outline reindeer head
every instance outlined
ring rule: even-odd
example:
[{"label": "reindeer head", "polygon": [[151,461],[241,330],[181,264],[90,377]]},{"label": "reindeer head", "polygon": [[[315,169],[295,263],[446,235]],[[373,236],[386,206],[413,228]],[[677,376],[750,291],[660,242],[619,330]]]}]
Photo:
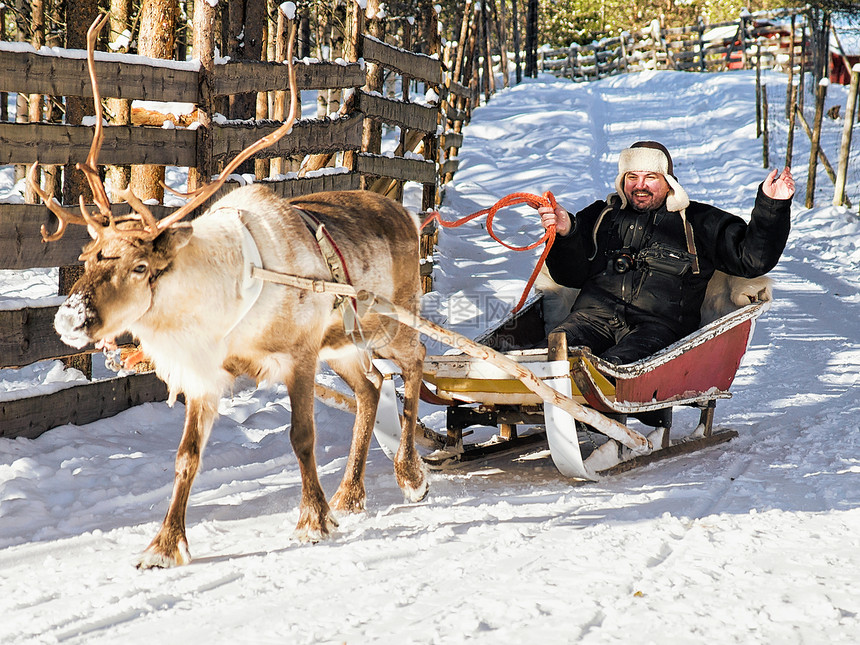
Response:
[{"label": "reindeer head", "polygon": [[33,164],[27,180],[59,220],[59,226],[52,235],[42,226],[42,238],[47,242],[60,239],[69,224],[85,225],[93,239],[84,249],[79,259],[84,261],[84,273],[73,287],[67,300],[60,308],[55,318],[55,326],[63,341],[78,349],[94,341],[99,345],[112,346],[113,339],[146,313],[152,304],[153,290],[158,277],[168,269],[179,251],[190,241],[193,231],[191,225],[180,221],[212,196],[239,165],[259,151],[275,143],[290,131],[296,118],[298,91],[292,59],[295,25],[291,27],[287,55],[291,100],[289,117],[278,129],[249,146],[235,157],[213,182],[188,195],[188,203],[160,221],[129,189],[114,192],[133,209],[131,214],[115,216],[97,169],[98,156],[103,138],[101,99],[94,70],[94,50],[99,31],[108,19],[106,15],[94,21],[87,33],[88,68],[93,91],[96,114],[94,137],[86,161],[75,166],[86,175],[98,213],[89,213],[81,197],[79,214],[69,211],[41,189],[38,179],[38,162]]},{"label": "reindeer head", "polygon": [[59,309],[55,318],[55,327],[64,342],[76,348],[81,348],[92,342],[110,347],[114,338],[127,329],[150,309],[157,280],[171,265],[177,254],[191,239],[193,230],[190,224],[180,224],[169,227],[153,236],[143,235],[134,221],[119,221],[99,232],[101,236],[86,246],[81,257],[84,261],[84,273],[74,285],[67,300]]}]

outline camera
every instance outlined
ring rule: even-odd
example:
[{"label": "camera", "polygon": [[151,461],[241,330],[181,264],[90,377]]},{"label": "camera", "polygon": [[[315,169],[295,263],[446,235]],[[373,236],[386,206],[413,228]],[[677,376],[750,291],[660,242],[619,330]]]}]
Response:
[{"label": "camera", "polygon": [[617,274],[623,274],[636,268],[636,259],[631,249],[623,249],[613,253],[609,259],[609,268]]}]

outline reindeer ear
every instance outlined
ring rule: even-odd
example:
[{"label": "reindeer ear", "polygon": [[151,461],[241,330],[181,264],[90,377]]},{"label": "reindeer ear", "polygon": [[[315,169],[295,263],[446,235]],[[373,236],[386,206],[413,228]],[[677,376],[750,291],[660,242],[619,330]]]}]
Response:
[{"label": "reindeer ear", "polygon": [[169,227],[156,237],[153,243],[153,249],[155,253],[166,258],[172,258],[183,247],[189,243],[193,233],[193,226],[189,223],[180,223]]}]

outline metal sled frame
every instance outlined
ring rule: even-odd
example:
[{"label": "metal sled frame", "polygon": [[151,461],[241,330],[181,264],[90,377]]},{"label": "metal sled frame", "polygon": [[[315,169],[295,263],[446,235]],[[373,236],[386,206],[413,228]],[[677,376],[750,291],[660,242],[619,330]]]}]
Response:
[{"label": "metal sled frame", "polygon": [[[436,450],[425,459],[432,467],[481,458],[503,451],[547,442],[553,462],[564,475],[579,479],[595,480],[601,475],[623,471],[642,464],[725,442],[738,435],[734,430],[713,432],[715,400],[732,397],[729,390],[752,335],[756,318],[768,308],[769,302],[756,302],[726,315],[646,359],[620,366],[604,361],[581,348],[568,349],[552,341],[548,349],[506,351],[504,355],[526,368],[554,390],[612,421],[626,424],[630,415],[655,429],[645,438],[627,425],[629,436],[641,439],[646,446],[643,450],[623,436],[607,439],[578,421],[566,410],[541,397],[508,371],[484,360],[464,354],[427,357],[425,361],[425,380],[436,387],[434,394],[427,390],[425,400],[447,406],[447,434],[424,428],[424,436]],[[518,316],[506,321],[479,340],[488,347],[508,348],[527,334],[534,343],[535,323],[542,320],[538,298]],[[377,440],[392,447],[399,436],[393,381],[385,381],[376,428]],[[673,406],[694,406],[702,411],[695,431],[675,443],[670,436]],[[465,443],[469,426],[498,426],[499,434],[485,443]],[[520,435],[519,425],[539,426]]]}]

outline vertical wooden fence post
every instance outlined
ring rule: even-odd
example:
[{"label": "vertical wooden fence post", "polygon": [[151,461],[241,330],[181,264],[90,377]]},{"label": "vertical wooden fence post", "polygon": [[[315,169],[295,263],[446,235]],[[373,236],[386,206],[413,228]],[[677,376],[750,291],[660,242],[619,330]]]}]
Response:
[{"label": "vertical wooden fence post", "polygon": [[768,118],[768,108],[767,87],[765,83],[762,87],[762,150],[763,168],[769,168],[769,141]]},{"label": "vertical wooden fence post", "polygon": [[820,146],[820,138],[824,104],[829,83],[828,79],[824,78],[819,83],[816,90],[816,99],[815,112],[811,140],[811,146],[805,204],[806,208],[812,208],[814,204],[814,195],[817,165]]},{"label": "vertical wooden fence post", "polygon": [[[345,37],[345,57],[347,61],[354,62],[363,59],[363,48],[366,13],[362,3],[356,0],[348,4],[347,27],[347,33]],[[344,151],[342,165],[354,173],[356,167],[357,155],[355,151]],[[356,89],[351,101],[345,98],[344,103],[352,105],[354,110],[358,105],[358,89]]]},{"label": "vertical wooden fence post", "polygon": [[[793,92],[795,87],[794,80],[795,52],[795,37],[796,15],[793,15],[791,19],[790,36],[788,78],[785,114],[787,119],[793,119],[793,107],[795,99]],[[792,136],[790,131],[789,136]]]},{"label": "vertical wooden fence post", "polygon": [[757,138],[762,135],[762,95],[761,72],[761,54],[760,47],[758,45],[756,55],[756,126]]},{"label": "vertical wooden fence post", "polygon": [[797,97],[797,83],[795,79],[790,85],[789,90],[789,121],[787,139],[786,155],[785,160],[785,166],[792,167],[793,144],[796,121],[797,107],[796,103]]},{"label": "vertical wooden fence post", "polygon": [[845,187],[852,135],[858,96],[858,86],[860,82],[860,64],[855,64],[851,71],[851,79],[845,112],[837,174],[834,190],[833,206],[841,206],[845,200]]},{"label": "vertical wooden fence post", "polygon": [[[8,92],[0,92],[0,121],[8,121]],[[0,2],[0,40],[5,40],[7,36],[6,23],[6,5]]]}]

